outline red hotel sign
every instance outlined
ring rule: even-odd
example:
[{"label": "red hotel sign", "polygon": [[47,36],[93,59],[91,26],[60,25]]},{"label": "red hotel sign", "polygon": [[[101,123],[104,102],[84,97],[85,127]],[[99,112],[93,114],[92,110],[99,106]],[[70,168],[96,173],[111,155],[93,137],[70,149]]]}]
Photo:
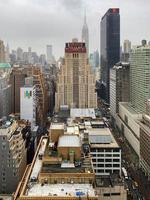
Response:
[{"label": "red hotel sign", "polygon": [[78,42],[76,43],[66,43],[65,52],[66,53],[86,53],[86,50],[85,43]]}]

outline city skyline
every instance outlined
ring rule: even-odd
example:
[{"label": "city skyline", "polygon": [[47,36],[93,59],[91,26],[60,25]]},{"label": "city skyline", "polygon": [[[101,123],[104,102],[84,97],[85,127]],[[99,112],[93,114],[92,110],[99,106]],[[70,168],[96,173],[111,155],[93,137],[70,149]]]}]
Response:
[{"label": "city skyline", "polygon": [[[33,50],[38,52],[38,54],[46,52],[46,44],[52,44],[54,48],[54,54],[57,58],[64,55],[63,49],[66,41],[70,41],[72,38],[77,37],[81,42],[81,35],[84,16],[84,9],[86,8],[87,17],[87,21],[89,29],[89,40],[90,52],[99,49],[99,32],[100,20],[108,8],[112,7],[116,7],[120,8],[121,18],[121,45],[124,39],[129,39],[133,45],[138,44],[140,40],[145,39],[149,40],[149,27],[145,25],[148,24],[149,20],[148,10],[150,3],[148,0],[145,0],[145,5],[142,1],[137,0],[122,2],[118,0],[114,1],[110,0],[104,2],[96,0],[91,1],[89,0],[74,0],[70,1],[66,0],[49,1],[33,0],[21,0],[23,1],[15,0],[10,0],[4,1],[0,0],[1,12],[0,16],[1,30],[0,39],[4,40],[5,44],[9,43],[10,49],[15,49],[20,46],[21,48],[26,49],[31,45]],[[134,26],[129,22],[134,21]],[[139,17],[136,13],[140,13]],[[140,30],[138,29],[140,24]]]}]

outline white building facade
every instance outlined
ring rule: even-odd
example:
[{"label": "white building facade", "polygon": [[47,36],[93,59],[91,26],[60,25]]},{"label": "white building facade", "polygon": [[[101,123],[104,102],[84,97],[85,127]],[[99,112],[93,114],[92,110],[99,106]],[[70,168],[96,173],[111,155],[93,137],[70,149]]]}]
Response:
[{"label": "white building facade", "polygon": [[101,128],[99,129],[91,129],[90,128],[89,133],[90,153],[92,157],[93,166],[95,171],[95,174],[99,176],[104,176],[109,175],[114,173],[119,174],[121,174],[121,149],[116,142],[115,139],[108,128]]},{"label": "white building facade", "polygon": [[21,91],[20,92],[21,96],[20,94],[21,99],[20,104],[21,108],[20,106],[20,118],[22,119],[29,120],[33,126],[34,124],[35,126],[36,118],[36,102],[35,104],[36,91],[35,86],[30,87],[26,87],[26,86],[20,89]]}]

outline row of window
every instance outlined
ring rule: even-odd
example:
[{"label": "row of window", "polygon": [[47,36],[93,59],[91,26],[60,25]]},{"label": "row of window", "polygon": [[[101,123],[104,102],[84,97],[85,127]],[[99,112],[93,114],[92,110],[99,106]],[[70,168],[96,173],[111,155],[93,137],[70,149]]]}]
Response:
[{"label": "row of window", "polygon": [[116,170],[105,170],[99,169],[94,171],[96,171],[96,173],[110,173],[108,174],[115,173],[119,173],[120,172],[119,168],[118,170],[114,169]]},{"label": "row of window", "polygon": [[93,162],[120,162],[120,159],[92,159]]},{"label": "row of window", "polygon": [[120,154],[90,154],[94,157],[120,157]]},{"label": "row of window", "polygon": [[120,164],[104,164],[106,165],[102,164],[96,164],[98,165],[94,164],[94,166],[93,164],[94,168],[99,167],[111,167],[115,168],[116,167],[120,167]]},{"label": "row of window", "polygon": [[118,149],[105,149],[99,148],[97,149],[93,149],[90,151],[95,152],[120,152],[120,149],[116,148]]}]

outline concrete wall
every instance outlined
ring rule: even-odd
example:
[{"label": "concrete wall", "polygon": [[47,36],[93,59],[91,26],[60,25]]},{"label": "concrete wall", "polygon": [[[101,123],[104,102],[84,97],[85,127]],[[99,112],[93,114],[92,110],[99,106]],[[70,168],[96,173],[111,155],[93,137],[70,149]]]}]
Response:
[{"label": "concrete wall", "polygon": [[[119,106],[119,114],[120,115],[116,116],[116,123],[118,127],[122,132],[129,143],[137,154],[139,157],[140,155],[140,140],[139,142],[140,136],[140,127],[137,121],[137,120],[141,118],[142,116],[141,114],[137,114],[133,112],[129,109],[127,109],[126,105],[128,104],[124,103],[120,103]],[[126,117],[127,121],[125,119]]]}]

